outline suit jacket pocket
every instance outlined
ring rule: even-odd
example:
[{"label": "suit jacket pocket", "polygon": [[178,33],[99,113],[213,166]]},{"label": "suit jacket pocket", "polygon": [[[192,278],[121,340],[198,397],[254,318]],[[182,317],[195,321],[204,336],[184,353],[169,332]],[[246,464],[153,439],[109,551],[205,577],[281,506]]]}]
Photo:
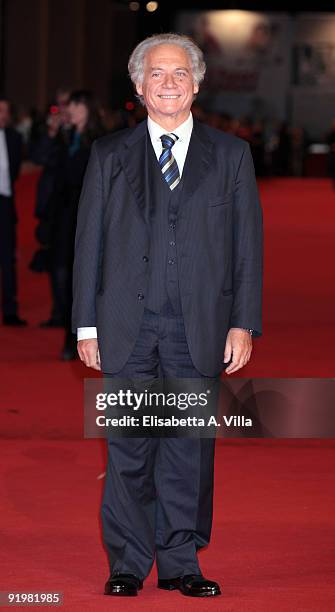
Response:
[{"label": "suit jacket pocket", "polygon": [[210,200],[208,203],[208,207],[214,207],[227,205],[231,203],[234,195],[230,194],[226,196],[223,196],[214,200]]}]

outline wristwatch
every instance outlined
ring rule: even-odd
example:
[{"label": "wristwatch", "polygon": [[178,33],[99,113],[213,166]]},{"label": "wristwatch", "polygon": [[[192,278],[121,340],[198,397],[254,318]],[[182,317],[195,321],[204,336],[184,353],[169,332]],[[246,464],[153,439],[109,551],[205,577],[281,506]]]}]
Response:
[{"label": "wristwatch", "polygon": [[251,337],[253,335],[254,331],[253,329],[243,328],[247,330],[245,331],[248,331]]}]

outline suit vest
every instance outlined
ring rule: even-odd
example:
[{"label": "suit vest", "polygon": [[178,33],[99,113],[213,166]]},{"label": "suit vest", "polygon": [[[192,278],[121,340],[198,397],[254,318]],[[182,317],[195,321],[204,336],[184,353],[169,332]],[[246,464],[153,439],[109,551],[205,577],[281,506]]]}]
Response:
[{"label": "suit vest", "polygon": [[182,179],[175,189],[171,191],[163,176],[151,142],[147,146],[148,156],[147,172],[151,174],[150,179],[146,182],[151,186],[149,195],[150,205],[150,240],[148,285],[146,295],[145,307],[156,313],[172,312],[177,315],[182,313],[179,286],[177,252],[177,240],[176,235],[177,215],[180,203],[182,191]]}]

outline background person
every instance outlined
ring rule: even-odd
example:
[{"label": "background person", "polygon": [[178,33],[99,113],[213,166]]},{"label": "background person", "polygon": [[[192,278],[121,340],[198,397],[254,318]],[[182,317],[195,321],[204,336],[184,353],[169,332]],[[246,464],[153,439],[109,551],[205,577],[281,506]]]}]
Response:
[{"label": "background person", "polygon": [[30,152],[30,158],[33,162],[42,167],[42,171],[37,186],[35,215],[38,220],[38,224],[36,228],[36,238],[42,247],[34,256],[31,267],[34,271],[43,271],[48,273],[50,281],[51,295],[51,310],[50,317],[46,320],[41,322],[40,327],[64,327],[63,286],[56,267],[50,265],[50,249],[51,231],[54,213],[56,181],[62,150],[69,142],[72,128],[67,110],[70,93],[63,90],[57,90],[56,103],[49,106],[45,122],[39,126],[39,134],[31,145]]},{"label": "background person", "polygon": [[16,227],[17,219],[15,207],[15,192],[14,185],[19,174],[22,157],[22,137],[11,126],[11,107],[9,99],[4,96],[0,96],[0,264],[1,280],[3,324],[13,326],[25,326],[28,322],[18,317],[17,292],[16,249]]},{"label": "background person", "polygon": [[104,133],[96,101],[91,91],[79,90],[72,93],[69,99],[67,110],[72,129],[63,140],[55,176],[54,191],[52,198],[52,211],[50,261],[51,274],[57,279],[62,320],[65,327],[64,346],[62,352],[62,359],[67,360],[73,359],[77,356],[76,343],[76,338],[71,331],[72,281],[72,272],[74,253],[74,245],[78,204],[85,172],[90,153],[92,142]]}]

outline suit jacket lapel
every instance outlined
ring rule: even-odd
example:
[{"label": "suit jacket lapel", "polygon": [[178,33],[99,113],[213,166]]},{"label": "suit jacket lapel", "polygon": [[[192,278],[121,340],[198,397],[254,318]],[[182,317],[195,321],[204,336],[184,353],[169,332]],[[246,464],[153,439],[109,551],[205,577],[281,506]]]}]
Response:
[{"label": "suit jacket lapel", "polygon": [[203,183],[211,168],[211,164],[213,145],[208,137],[204,127],[200,122],[194,119],[194,124],[188,150],[183,171],[182,192],[182,197],[181,202],[183,206],[187,201]]},{"label": "suit jacket lapel", "polygon": [[[144,221],[148,222],[150,218],[150,193],[152,193],[152,186],[150,185],[151,175],[148,171],[150,139],[147,128],[147,120],[143,120],[131,133],[125,143],[120,155],[121,163],[137,202],[137,210]],[[210,171],[213,146],[207,135],[205,127],[195,119],[183,172],[181,200],[181,209],[202,184]]]},{"label": "suit jacket lapel", "polygon": [[143,219],[147,221],[147,191],[146,187],[147,175],[147,121],[145,120],[136,127],[125,142],[123,149],[120,154],[120,160],[136,200],[138,212]]}]

